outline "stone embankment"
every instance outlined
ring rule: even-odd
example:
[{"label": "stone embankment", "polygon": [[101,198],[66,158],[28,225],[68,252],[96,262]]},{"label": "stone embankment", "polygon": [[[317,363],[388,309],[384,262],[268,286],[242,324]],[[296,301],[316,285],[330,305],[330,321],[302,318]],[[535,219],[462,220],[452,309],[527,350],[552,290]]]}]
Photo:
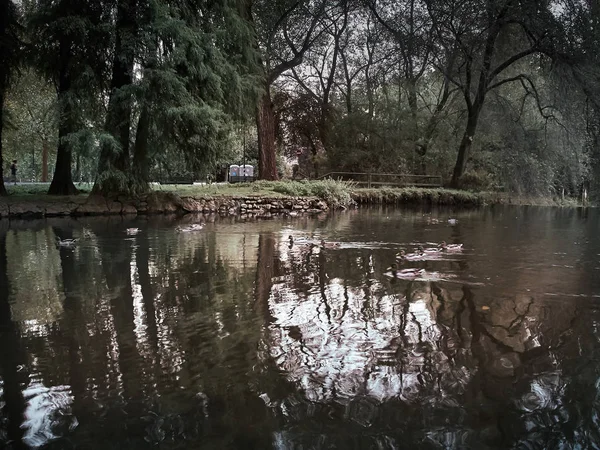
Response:
[{"label": "stone embankment", "polygon": [[329,210],[327,203],[315,197],[277,197],[255,196],[209,197],[204,198],[188,197],[180,197],[173,194],[153,193],[135,199],[119,197],[112,199],[97,196],[81,197],[71,197],[67,199],[24,199],[24,198],[0,200],[0,218],[35,218],[69,216],[90,216],[109,215],[189,213],[219,214],[224,216],[231,215],[238,215],[244,217],[262,217],[266,218],[281,215],[297,215],[303,213],[317,213]]}]

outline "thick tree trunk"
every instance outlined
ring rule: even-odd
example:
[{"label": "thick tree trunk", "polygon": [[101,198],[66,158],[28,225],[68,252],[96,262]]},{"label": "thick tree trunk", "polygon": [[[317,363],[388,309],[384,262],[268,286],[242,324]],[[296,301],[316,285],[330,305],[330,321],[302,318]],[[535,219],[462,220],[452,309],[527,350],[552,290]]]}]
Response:
[{"label": "thick tree trunk", "polygon": [[70,43],[63,40],[60,44],[60,59],[61,63],[60,68],[58,92],[59,113],[59,141],[57,153],[57,158],[53,178],[48,193],[50,195],[72,195],[78,192],[73,182],[72,178],[71,163],[72,157],[70,144],[66,141],[68,136],[72,131],[72,117],[73,113],[72,100],[68,98],[71,85],[71,81],[69,71],[69,64],[71,57]]},{"label": "thick tree trunk", "polygon": [[451,182],[451,187],[458,188],[460,184],[460,179],[464,172],[472,143],[476,130],[480,112],[480,108],[474,106],[469,114],[467,122],[466,129],[459,147],[456,164],[455,165]]},{"label": "thick tree trunk", "polygon": [[120,152],[115,152],[111,144],[102,145],[98,170],[100,183],[96,183],[93,189],[95,193],[107,194],[113,192],[120,192],[128,188],[122,184],[127,177],[130,167],[130,137],[132,102],[131,94],[125,91],[132,83],[132,76],[134,65],[134,48],[135,22],[136,0],[120,0],[117,9],[115,53],[112,70],[111,93],[106,120],[105,129],[118,142]]},{"label": "thick tree trunk", "polygon": [[48,142],[46,138],[44,138],[42,142],[42,172],[41,181],[43,182],[47,182],[48,180]]},{"label": "thick tree trunk", "polygon": [[133,173],[136,185],[136,191],[148,191],[149,173],[148,144],[150,129],[150,115],[147,105],[142,108],[138,122],[135,145],[134,144],[133,166],[132,164]]},{"label": "thick tree trunk", "polygon": [[4,167],[3,154],[2,141],[3,119],[4,97],[4,87],[0,85],[0,196],[4,196],[8,194],[7,193],[4,182]]},{"label": "thick tree trunk", "polygon": [[77,181],[81,181],[81,156],[78,152],[76,159],[75,168],[75,180]]},{"label": "thick tree trunk", "polygon": [[270,94],[269,87],[267,86],[264,93],[261,98],[257,107],[257,112],[256,116],[258,133],[259,157],[259,178],[265,180],[277,180],[278,178],[276,163],[276,144],[274,112]]}]

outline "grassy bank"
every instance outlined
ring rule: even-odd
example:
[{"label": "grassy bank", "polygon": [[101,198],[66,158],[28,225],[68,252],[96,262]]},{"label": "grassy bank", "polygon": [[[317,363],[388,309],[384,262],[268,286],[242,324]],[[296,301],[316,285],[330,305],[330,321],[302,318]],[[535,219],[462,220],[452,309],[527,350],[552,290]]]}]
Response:
[{"label": "grassy bank", "polygon": [[553,206],[572,207],[581,206],[577,199],[567,198],[563,200],[559,198],[526,196],[508,193],[487,191],[477,192],[439,188],[420,188],[409,187],[403,188],[361,189],[353,189],[352,198],[359,204],[423,204],[469,206],[479,206],[503,204],[508,205]]},{"label": "grassy bank", "polygon": [[[151,185],[152,189],[158,192],[166,192],[175,194],[181,197],[210,198],[248,196],[261,196],[276,197],[280,196],[305,197],[317,197],[324,200],[333,208],[350,206],[354,204],[364,205],[371,204],[425,204],[473,207],[496,204],[533,205],[542,206],[581,206],[577,199],[565,199],[546,197],[530,197],[498,192],[476,192],[438,188],[386,188],[374,189],[358,188],[353,183],[331,180],[316,180],[314,181],[259,181],[254,183],[197,185]],[[42,185],[7,185],[10,195],[7,201],[11,203],[22,201],[45,201],[50,203],[65,198],[45,196],[48,186]],[[77,197],[79,201],[88,196],[91,189],[91,184],[83,183],[77,186],[82,193]]]}]

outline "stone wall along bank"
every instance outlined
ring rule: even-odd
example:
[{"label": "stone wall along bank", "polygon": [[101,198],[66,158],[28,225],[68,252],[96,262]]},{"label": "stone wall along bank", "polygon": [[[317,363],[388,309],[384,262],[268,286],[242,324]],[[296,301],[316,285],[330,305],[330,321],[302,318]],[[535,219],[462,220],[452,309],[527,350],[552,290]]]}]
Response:
[{"label": "stone wall along bank", "polygon": [[263,196],[213,197],[200,198],[192,197],[181,197],[168,193],[153,193],[134,199],[119,197],[111,199],[96,196],[82,197],[73,197],[64,200],[55,198],[30,200],[21,198],[0,200],[0,218],[35,218],[69,216],[116,215],[137,214],[194,213],[217,213],[221,215],[232,215],[266,217],[281,215],[296,215],[306,213],[317,213],[328,211],[329,207],[326,202],[320,199],[311,197],[267,197]]}]

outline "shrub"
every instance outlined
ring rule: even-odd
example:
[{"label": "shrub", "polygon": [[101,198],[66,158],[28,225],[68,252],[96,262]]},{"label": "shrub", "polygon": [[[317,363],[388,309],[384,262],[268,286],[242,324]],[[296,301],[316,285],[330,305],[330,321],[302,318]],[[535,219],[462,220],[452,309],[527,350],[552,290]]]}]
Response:
[{"label": "shrub", "polygon": [[262,191],[271,191],[290,196],[313,196],[324,200],[332,207],[347,207],[355,203],[351,196],[351,190],[355,187],[354,183],[345,181],[327,179],[310,181],[309,180],[295,181],[258,181],[253,184],[253,190],[257,192]]}]

